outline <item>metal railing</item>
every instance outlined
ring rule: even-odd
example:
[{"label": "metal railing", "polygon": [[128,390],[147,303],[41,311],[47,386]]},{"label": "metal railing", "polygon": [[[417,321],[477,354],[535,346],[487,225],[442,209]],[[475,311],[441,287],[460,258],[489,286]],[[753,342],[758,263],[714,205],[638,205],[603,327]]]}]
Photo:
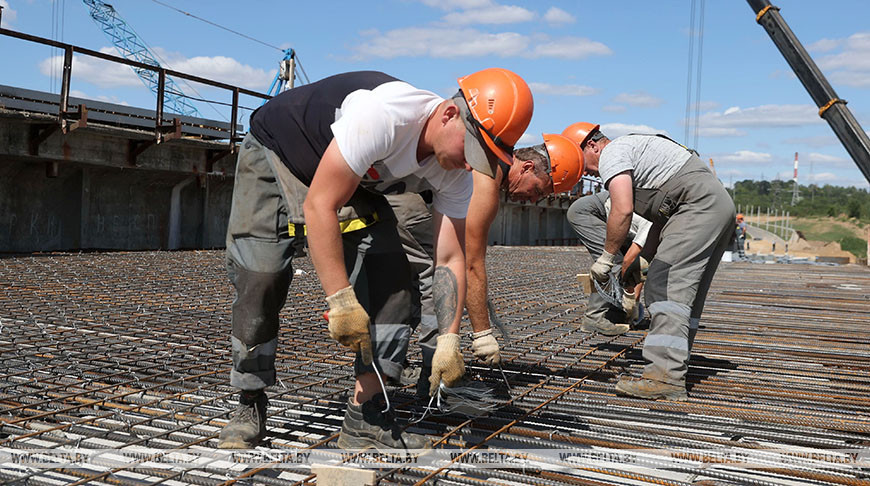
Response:
[{"label": "metal railing", "polygon": [[[164,93],[167,75],[230,91],[232,94],[231,117],[227,149],[213,160],[235,152],[237,142],[242,139],[238,135],[237,121],[239,106],[239,95],[242,94],[263,99],[269,99],[270,95],[185,73],[126,59],[121,57],[49,39],[2,28],[0,28],[0,34],[7,36],[64,50],[64,56],[61,80],[59,110],[57,116],[58,123],[51,131],[60,128],[63,133],[67,133],[78,126],[73,124],[82,117],[82,111],[72,113],[69,108],[69,95],[74,53],[76,53],[130,66],[134,68],[155,71],[158,76],[158,89],[155,110],[155,138],[136,149],[140,152],[153,144],[180,137],[179,120],[174,118],[172,125],[164,125]],[[44,139],[48,133],[39,137]],[[2,18],[2,9],[0,9],[0,18]]]}]

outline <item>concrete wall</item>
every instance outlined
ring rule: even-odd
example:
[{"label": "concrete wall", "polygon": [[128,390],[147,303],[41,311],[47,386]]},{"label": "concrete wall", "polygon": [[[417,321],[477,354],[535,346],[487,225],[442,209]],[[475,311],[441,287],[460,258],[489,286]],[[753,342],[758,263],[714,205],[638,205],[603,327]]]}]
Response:
[{"label": "concrete wall", "polygon": [[[29,145],[37,119],[6,113],[0,115],[0,252],[22,252],[91,249],[134,250],[155,249],[210,248],[223,247],[232,191],[235,156],[229,155],[213,165],[211,173],[206,174],[207,156],[226,146],[195,140],[178,140],[149,147],[138,157],[133,165],[128,162],[129,140],[142,140],[143,132],[129,130],[91,127],[66,134],[56,131],[41,144],[35,156]],[[176,232],[172,231],[172,194],[177,186]]]},{"label": "concrete wall", "polygon": [[[132,250],[212,248],[223,247],[231,202],[235,155],[224,157],[210,167],[207,158],[226,146],[219,143],[189,139],[175,140],[148,147],[131,165],[128,158],[131,140],[146,140],[153,135],[137,130],[91,126],[67,133],[54,132],[32,154],[29,143],[38,127],[45,127],[52,119],[0,110],[0,252],[23,252],[92,249]],[[490,231],[489,243],[503,245],[555,245],[576,244],[576,236],[566,223],[565,214],[572,200],[566,197],[550,197],[535,204],[503,202]]]}]

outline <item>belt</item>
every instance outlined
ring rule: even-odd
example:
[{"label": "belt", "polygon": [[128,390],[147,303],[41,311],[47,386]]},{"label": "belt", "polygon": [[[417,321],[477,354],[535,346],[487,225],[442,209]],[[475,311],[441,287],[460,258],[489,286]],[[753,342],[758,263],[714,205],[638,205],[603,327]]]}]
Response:
[{"label": "belt", "polygon": [[[339,222],[340,233],[347,233],[366,228],[373,225],[380,220],[376,212],[373,214]],[[288,236],[293,237],[299,235],[307,235],[307,229],[306,225],[297,223],[288,223]]]}]

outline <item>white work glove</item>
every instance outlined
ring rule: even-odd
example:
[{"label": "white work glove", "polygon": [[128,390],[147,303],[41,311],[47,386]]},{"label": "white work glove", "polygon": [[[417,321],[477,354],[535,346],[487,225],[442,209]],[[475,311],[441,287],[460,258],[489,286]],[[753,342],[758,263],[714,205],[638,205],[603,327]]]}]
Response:
[{"label": "white work glove", "polygon": [[499,365],[500,361],[500,356],[498,343],[492,333],[492,328],[486,330],[472,333],[473,340],[472,347],[473,355],[478,359],[491,366]]},{"label": "white work glove", "polygon": [[622,305],[625,312],[627,316],[627,322],[630,324],[634,323],[637,319],[639,314],[639,309],[637,303],[637,299],[635,293],[627,290],[623,289]]},{"label": "white work glove", "polygon": [[616,256],[610,253],[605,250],[591,267],[590,272],[592,277],[601,284],[603,284],[607,282],[609,278],[609,274],[612,268],[616,263]]},{"label": "white work glove", "polygon": [[327,314],[329,332],[331,337],[343,345],[350,347],[354,351],[360,353],[363,363],[369,366],[372,362],[372,347],[369,327],[370,319],[367,313],[357,300],[352,286],[348,286],[326,298],[330,308]]},{"label": "white work glove", "polygon": [[641,274],[640,282],[644,282],[646,281],[649,268],[649,263],[644,257],[638,256],[639,261],[640,265],[640,276]]},{"label": "white work glove", "polygon": [[449,387],[453,386],[464,374],[465,371],[463,358],[459,348],[460,340],[460,335],[453,333],[438,335],[436,349],[432,361],[432,368],[430,378],[430,396],[433,396],[437,391],[442,381]]}]

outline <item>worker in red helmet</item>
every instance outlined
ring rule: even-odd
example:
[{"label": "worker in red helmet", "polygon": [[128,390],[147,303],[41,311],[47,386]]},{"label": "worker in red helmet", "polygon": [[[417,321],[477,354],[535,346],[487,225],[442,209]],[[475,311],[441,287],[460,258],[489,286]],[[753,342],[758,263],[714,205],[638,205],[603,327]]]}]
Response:
[{"label": "worker in red helmet", "polygon": [[534,106],[528,85],[511,71],[493,67],[460,79],[461,96],[445,99],[383,73],[367,71],[341,74],[281,93],[251,114],[250,129],[239,152],[227,238],[227,267],[237,294],[232,307],[232,356],[231,385],[241,391],[240,405],[219,436],[219,448],[252,448],[264,438],[267,402],[265,388],[276,382],[275,360],[280,313],[292,278],[292,259],[306,234],[310,254],[328,304],[329,336],[356,352],[355,378],[337,444],[344,449],[422,449],[430,446],[427,437],[403,431],[392,412],[382,381],[399,379],[411,331],[412,275],[398,234],[396,218],[383,194],[431,191],[435,254],[433,287],[438,334],[432,361],[431,381],[435,390],[442,383],[450,386],[465,374],[458,334],[466,293],[464,248],[466,215],[472,191],[471,169],[493,176],[497,160],[511,161],[513,146],[528,126]]},{"label": "worker in red helmet", "polygon": [[[641,379],[621,378],[615,386],[618,393],[640,398],[679,400],[687,400],[686,379],[688,361],[708,290],[720,260],[731,238],[736,211],[730,196],[718,179],[693,151],[665,136],[632,134],[610,140],[596,128],[588,133],[582,144],[587,173],[600,177],[609,192],[612,206],[608,217],[604,250],[589,271],[597,281],[606,282],[617,259],[616,255],[626,239],[634,212],[653,222],[644,250],[646,256],[655,255],[650,261],[644,293],[651,320],[642,353],[647,362]],[[625,260],[623,269],[633,263]]]},{"label": "worker in red helmet", "polygon": [[[609,302],[593,287],[588,297],[586,309],[581,325],[582,330],[612,336],[623,334],[639,321],[641,315],[639,299],[643,268],[638,267],[639,274],[631,278],[629,284],[624,286],[621,307]],[[579,198],[571,204],[566,215],[568,221],[592,257],[596,259],[603,253],[606,234],[606,222],[611,209],[610,194],[605,190]],[[623,258],[630,262],[639,256],[645,244],[652,223],[633,213],[628,235],[616,256],[616,263],[611,271],[614,278],[620,278]],[[599,125],[583,122],[571,124],[561,134],[571,139],[579,146],[584,145],[590,135],[599,130]],[[645,262],[641,256],[640,262]]]},{"label": "worker in red helmet", "polygon": [[[472,353],[478,359],[491,367],[501,362],[499,346],[491,326],[493,308],[488,305],[488,284],[485,261],[489,230],[498,210],[500,193],[515,201],[528,201],[533,203],[550,194],[568,192],[578,182],[583,169],[582,151],[569,139],[559,134],[543,134],[543,144],[517,149],[510,164],[499,160],[493,178],[479,172],[473,172],[474,188],[466,222],[467,307],[472,327]],[[420,315],[420,342],[423,355],[422,369],[409,368],[405,383],[417,380],[419,394],[423,388],[419,384],[427,382],[433,349],[430,344],[434,326],[433,304],[431,282],[434,252],[430,242],[432,229],[431,218],[423,198],[415,194],[388,196],[399,221],[399,233],[412,267],[418,275],[421,308]]]}]

